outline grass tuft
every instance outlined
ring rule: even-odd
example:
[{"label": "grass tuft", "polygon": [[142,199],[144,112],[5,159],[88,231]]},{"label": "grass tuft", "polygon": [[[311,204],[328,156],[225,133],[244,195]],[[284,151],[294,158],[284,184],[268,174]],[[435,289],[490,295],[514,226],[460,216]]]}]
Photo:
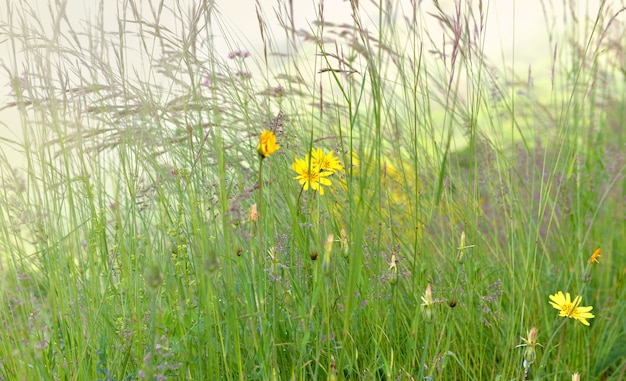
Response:
[{"label": "grass tuft", "polygon": [[624,7],[589,1],[587,13],[572,6],[562,11],[542,2],[550,55],[542,65],[520,69],[515,57],[490,57],[487,47],[494,35],[495,4],[481,2],[351,2],[341,5],[351,15],[350,22],[337,21],[322,1],[301,26],[293,2],[254,3],[261,49],[239,34],[213,2],[128,2],[118,5],[115,24],[105,21],[105,2],[94,2],[96,17],[86,23],[73,20],[65,2],[50,4],[50,26],[30,3],[8,4],[0,17],[4,46],[11,54],[2,60],[12,96],[0,112],[17,114],[17,122],[0,122],[6,128],[22,127],[16,138],[2,137],[0,211],[0,380],[61,379],[136,380],[191,379],[282,379],[479,380],[568,379],[578,372],[582,379],[621,380],[626,372],[625,327],[620,317],[626,314],[625,261],[620,249],[625,233],[626,157],[624,153]]}]

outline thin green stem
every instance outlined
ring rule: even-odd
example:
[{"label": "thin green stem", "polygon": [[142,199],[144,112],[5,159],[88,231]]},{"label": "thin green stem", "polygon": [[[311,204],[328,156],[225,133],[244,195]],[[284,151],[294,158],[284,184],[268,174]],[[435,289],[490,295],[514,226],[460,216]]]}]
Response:
[{"label": "thin green stem", "polygon": [[262,257],[263,253],[263,231],[262,224],[264,216],[263,215],[263,164],[263,159],[262,155],[259,160],[259,182],[258,205],[257,230],[259,238],[259,257]]},{"label": "thin green stem", "polygon": [[560,325],[556,328],[551,336],[545,346],[545,350],[542,356],[542,358],[537,375],[539,380],[541,378],[540,376],[544,369],[548,359],[548,355],[551,351],[550,346],[556,336],[568,320],[564,318]]}]

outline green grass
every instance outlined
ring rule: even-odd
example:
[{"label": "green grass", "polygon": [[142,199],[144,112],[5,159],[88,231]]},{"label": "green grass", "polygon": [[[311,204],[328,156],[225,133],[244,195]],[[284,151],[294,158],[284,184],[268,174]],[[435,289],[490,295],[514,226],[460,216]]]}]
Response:
[{"label": "green grass", "polygon": [[[320,22],[289,29],[289,2],[257,7],[264,50],[228,58],[212,49],[216,36],[225,38],[234,53],[246,51],[246,40],[237,37],[209,3],[186,5],[152,2],[154,13],[130,0],[116,26],[97,21],[85,27],[56,13],[52,36],[26,5],[6,5],[0,27],[13,54],[2,62],[11,80],[14,101],[5,110],[18,110],[23,138],[3,139],[0,242],[0,380],[322,379],[379,380],[524,380],[523,361],[529,347],[518,347],[532,326],[538,328],[536,358],[527,371],[530,379],[567,380],[577,371],[583,380],[622,380],[626,371],[626,304],[624,240],[626,236],[624,122],[623,14],[607,6],[590,15],[577,15],[558,42],[549,68],[535,70],[552,75],[535,86],[527,69],[507,68],[481,54],[488,32],[481,20],[491,17],[486,3],[429,13],[400,1],[369,15],[353,3],[355,17],[349,26]],[[300,187],[291,166],[295,157],[302,158],[313,148],[332,149],[346,170],[333,175],[324,195]],[[582,305],[594,307],[589,328],[574,319],[560,318],[548,298],[559,291],[582,296]],[[263,129],[275,132],[281,150],[261,161],[255,149]],[[425,21],[439,19],[447,44],[429,26]],[[176,19],[176,29],[154,26],[165,16]],[[270,18],[283,17],[285,30],[272,30]],[[391,17],[401,2],[408,20]],[[433,304],[422,307],[428,285],[432,288]],[[590,255],[601,246],[600,262],[589,266]],[[256,203],[260,216],[251,222],[249,209]],[[363,22],[377,18],[376,29]]]}]

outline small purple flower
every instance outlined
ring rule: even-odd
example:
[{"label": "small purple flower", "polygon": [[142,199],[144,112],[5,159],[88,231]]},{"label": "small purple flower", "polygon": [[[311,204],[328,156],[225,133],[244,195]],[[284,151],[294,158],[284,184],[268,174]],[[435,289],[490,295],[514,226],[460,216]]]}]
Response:
[{"label": "small purple flower", "polygon": [[284,96],[285,92],[285,90],[282,86],[278,86],[273,89],[273,96],[276,97],[280,97]]},{"label": "small purple flower", "polygon": [[229,59],[240,58],[244,59],[250,56],[250,54],[248,51],[244,51],[238,50],[229,53],[228,56]]},{"label": "small purple flower", "polygon": [[253,75],[249,72],[239,71],[238,70],[235,74],[241,78],[244,79],[250,79],[252,76]]}]

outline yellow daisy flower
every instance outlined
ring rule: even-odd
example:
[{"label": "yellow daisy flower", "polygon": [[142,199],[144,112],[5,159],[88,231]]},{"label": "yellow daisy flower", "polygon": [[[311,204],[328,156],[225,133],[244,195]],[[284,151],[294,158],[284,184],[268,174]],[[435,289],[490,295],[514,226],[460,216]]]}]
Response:
[{"label": "yellow daisy flower", "polygon": [[320,195],[324,195],[324,190],[323,186],[331,186],[332,184],[330,180],[326,177],[331,175],[333,173],[326,171],[321,171],[319,167],[313,163],[311,163],[308,155],[303,159],[296,158],[291,168],[299,175],[295,177],[304,188],[302,189],[307,190],[311,187],[311,189],[318,191]]},{"label": "yellow daisy flower", "polygon": [[333,156],[333,152],[332,150],[325,154],[321,148],[316,149],[312,149],[311,154],[312,154],[313,164],[317,166],[321,171],[328,171],[334,173],[337,171],[344,171],[343,167],[339,161],[338,158]]},{"label": "yellow daisy flower", "polygon": [[262,159],[276,152],[280,147],[280,146],[276,144],[276,137],[274,133],[268,130],[264,130],[261,135],[259,143],[257,147],[257,151]]},{"label": "yellow daisy flower", "polygon": [[555,309],[559,310],[559,317],[567,317],[575,319],[579,321],[584,325],[589,326],[589,322],[586,320],[596,317],[589,312],[594,308],[591,306],[583,307],[578,305],[582,302],[582,296],[577,296],[572,302],[570,293],[562,294],[564,293],[560,291],[554,295],[550,295],[549,297],[551,301],[550,303]]}]

